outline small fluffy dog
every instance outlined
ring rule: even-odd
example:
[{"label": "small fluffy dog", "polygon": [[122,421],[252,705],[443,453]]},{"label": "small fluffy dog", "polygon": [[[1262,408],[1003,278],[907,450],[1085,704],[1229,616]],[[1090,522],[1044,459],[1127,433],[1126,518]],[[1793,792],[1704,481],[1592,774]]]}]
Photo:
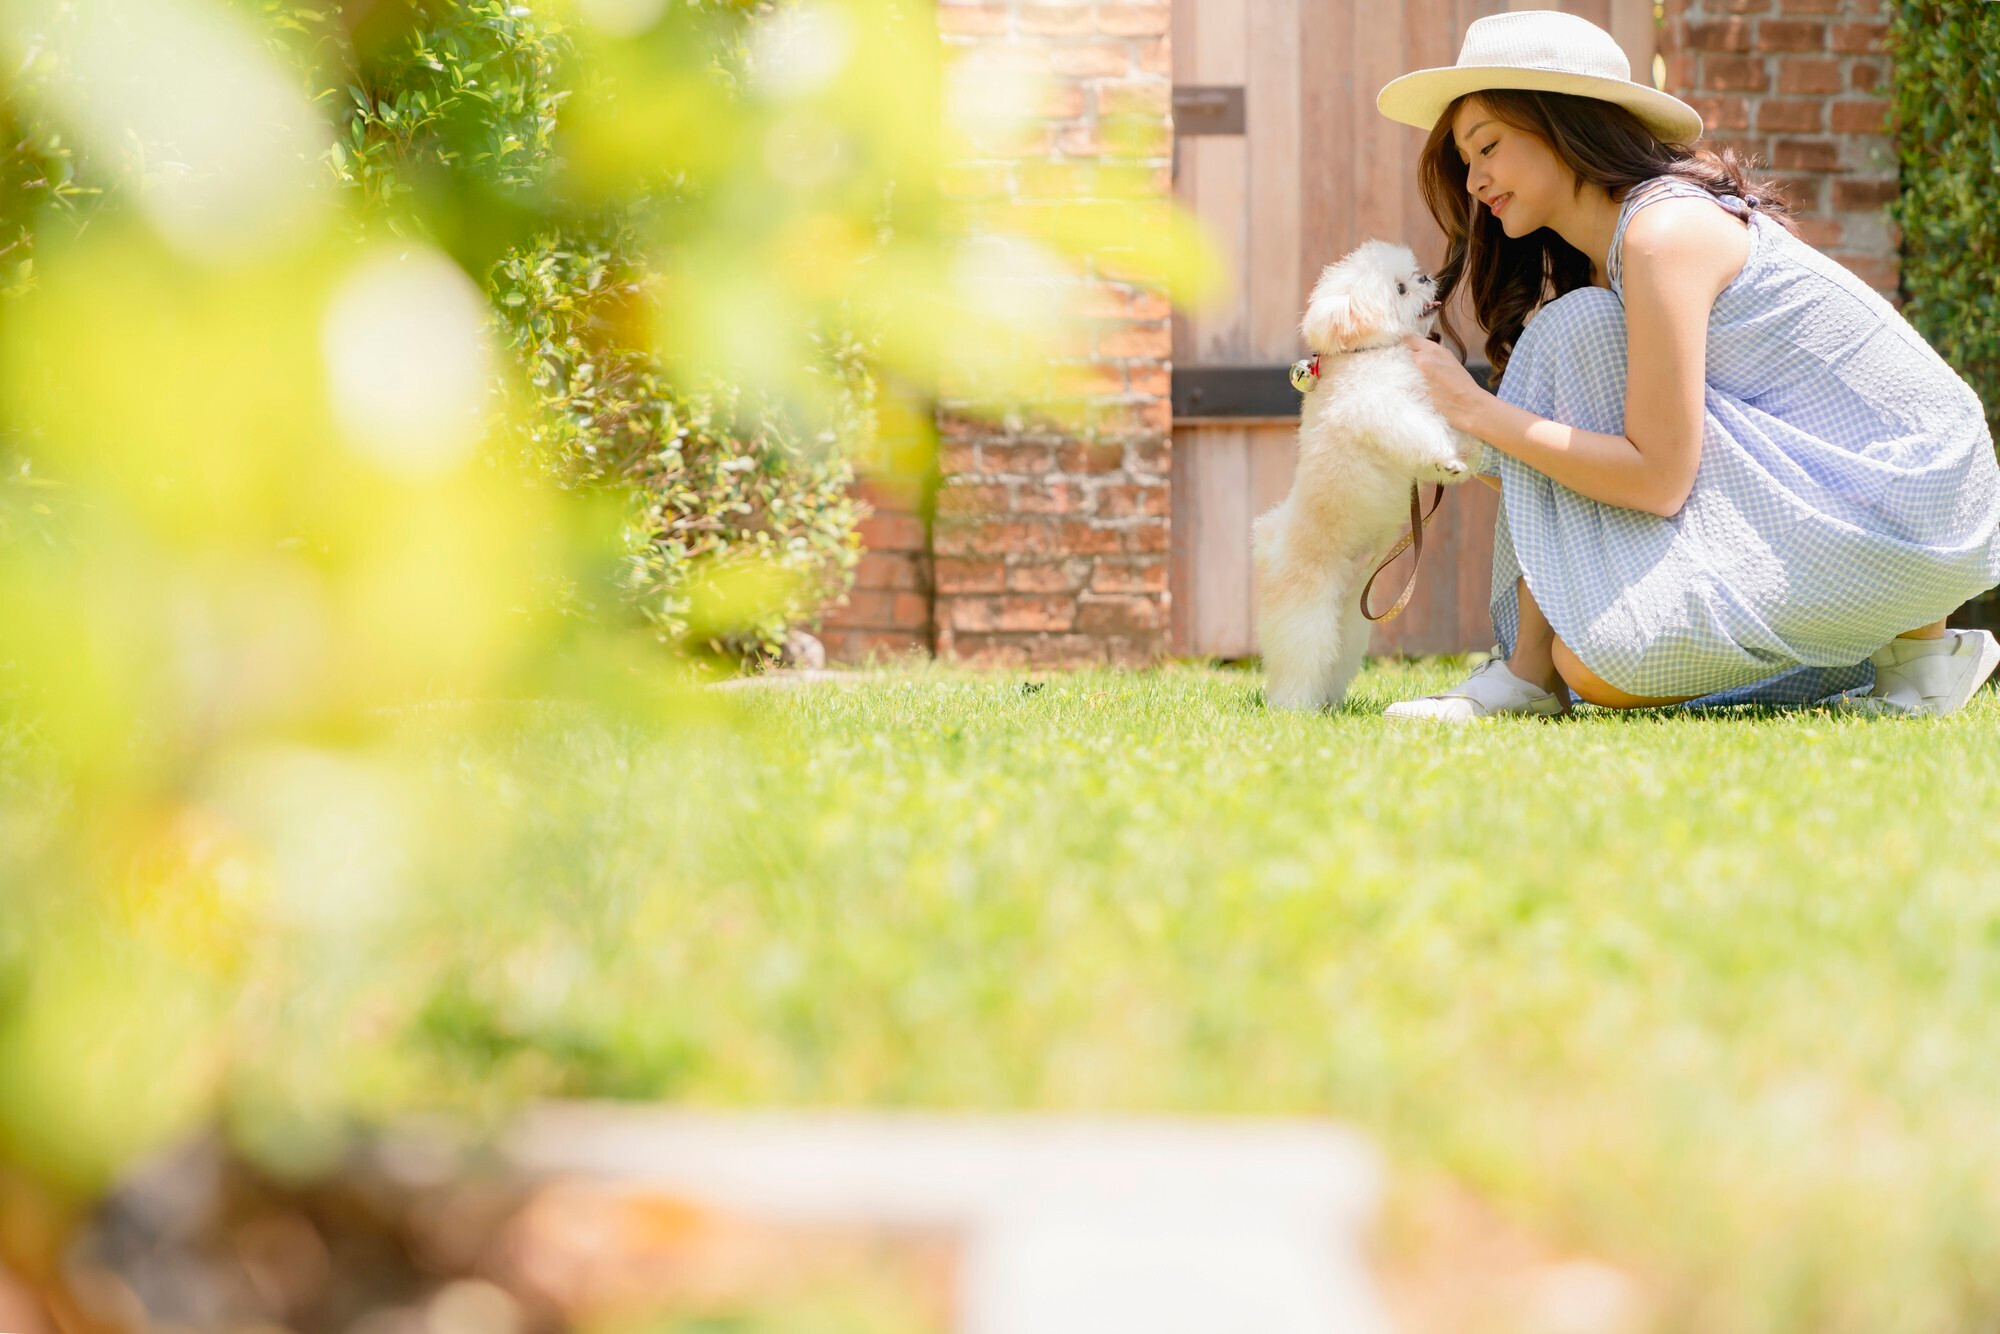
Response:
[{"label": "small fluffy dog", "polygon": [[1323,270],[1311,293],[1300,333],[1319,358],[1319,378],[1303,401],[1295,473],[1288,497],[1253,525],[1253,550],[1260,581],[1259,635],[1270,707],[1301,709],[1337,705],[1360,666],[1371,625],[1360,609],[1360,589],[1407,520],[1412,481],[1458,483],[1471,476],[1468,459],[1480,442],[1452,426],[1434,409],[1412,353],[1397,341],[1404,335],[1427,337],[1435,325],[1434,283],[1407,247],[1372,239]]}]

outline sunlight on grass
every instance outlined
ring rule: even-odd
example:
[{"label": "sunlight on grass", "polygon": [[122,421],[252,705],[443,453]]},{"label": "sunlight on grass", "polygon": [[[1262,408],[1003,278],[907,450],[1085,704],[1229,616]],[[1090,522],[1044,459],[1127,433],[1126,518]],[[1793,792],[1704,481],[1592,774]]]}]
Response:
[{"label": "sunlight on grass", "polygon": [[[397,745],[433,775],[421,809],[480,830],[454,862],[411,868],[417,893],[385,916],[293,938],[293,951],[341,951],[357,965],[288,1012],[241,1015],[240,1101],[292,1136],[338,1077],[350,1102],[442,1102],[497,1116],[517,1097],[545,1093],[662,1097],[698,1104],[845,1104],[1314,1113],[1349,1119],[1380,1139],[1402,1171],[1446,1170],[1561,1242],[1614,1258],[1663,1287],[1670,1328],[1946,1330],[1992,1307],[2000,1264],[2000,1141],[1991,1135],[2000,923],[2000,702],[1989,692],[1947,720],[1877,720],[1745,709],[1706,717],[1585,710],[1568,720],[1503,719],[1461,730],[1390,725],[1381,705],[1456,680],[1461,660],[1371,664],[1346,711],[1306,717],[1265,712],[1254,673],[1187,668],[1011,677],[912,667],[836,685],[715,695],[709,709],[658,724],[606,726],[567,710],[518,707],[491,731],[449,705],[401,714]],[[266,995],[301,956],[280,951],[252,966],[250,995]],[[379,1054],[323,1065],[315,1055],[366,1038]]]}]

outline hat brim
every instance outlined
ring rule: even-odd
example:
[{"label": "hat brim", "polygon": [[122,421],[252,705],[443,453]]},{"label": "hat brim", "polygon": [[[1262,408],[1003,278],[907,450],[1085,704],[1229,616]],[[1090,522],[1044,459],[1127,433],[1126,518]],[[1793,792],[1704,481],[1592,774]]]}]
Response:
[{"label": "hat brim", "polygon": [[1463,94],[1498,88],[1512,88],[1566,93],[1614,102],[1629,109],[1665,142],[1692,143],[1700,138],[1704,127],[1699,112],[1680,99],[1631,81],[1508,65],[1504,66],[1453,66],[1414,71],[1392,80],[1377,93],[1377,110],[1392,120],[1427,131],[1432,130],[1448,105]]}]

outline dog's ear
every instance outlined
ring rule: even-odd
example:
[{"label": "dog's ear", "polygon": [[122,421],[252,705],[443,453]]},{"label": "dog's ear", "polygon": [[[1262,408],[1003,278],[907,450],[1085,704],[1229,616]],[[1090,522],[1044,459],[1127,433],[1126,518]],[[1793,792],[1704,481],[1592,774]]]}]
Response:
[{"label": "dog's ear", "polygon": [[1393,312],[1362,295],[1343,289],[1324,292],[1316,290],[1301,323],[1300,331],[1308,346],[1318,352],[1339,352],[1354,344],[1371,332],[1384,327],[1391,319]]}]

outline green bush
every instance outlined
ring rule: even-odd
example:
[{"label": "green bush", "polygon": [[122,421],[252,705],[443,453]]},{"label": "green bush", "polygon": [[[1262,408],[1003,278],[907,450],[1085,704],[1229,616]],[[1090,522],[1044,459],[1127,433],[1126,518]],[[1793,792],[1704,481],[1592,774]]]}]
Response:
[{"label": "green bush", "polygon": [[[506,364],[508,402],[530,401],[525,423],[510,415],[504,423],[540,473],[558,486],[611,489],[626,503],[624,592],[663,641],[751,658],[778,650],[789,627],[806,623],[850,586],[859,548],[849,455],[874,430],[867,348],[849,333],[825,334],[822,372],[837,388],[832,421],[802,421],[776,403],[748,403],[729,385],[684,385],[645,350],[649,331],[636,305],[651,281],[633,220],[670,227],[675,211],[699,207],[683,182],[661,181],[641,195],[576,207],[553,186],[557,120],[579,70],[562,26],[529,6],[496,0],[366,3],[342,0],[236,0],[295,69],[336,132],[325,163],[330,184],[355,199],[354,225],[434,241],[486,282],[501,339],[518,354]],[[7,156],[0,160],[0,295],[30,287],[34,230],[79,218],[88,173],[28,96],[0,101]],[[724,21],[688,29],[706,35],[722,88],[754,14],[745,6],[706,4]],[[0,510],[24,517],[26,457],[0,421]],[[743,573],[758,570],[758,596],[744,596]],[[25,71],[47,76],[52,56]]]},{"label": "green bush", "polygon": [[2000,436],[2000,219],[1995,212],[1994,182],[2000,179],[2000,5],[1898,0],[1889,7],[1888,49],[1891,55],[1891,116],[1895,123],[1900,183],[1889,214],[1902,231],[1901,275],[1907,294],[1904,316],[1979,394],[1989,421]]},{"label": "green bush", "polygon": [[[850,340],[828,347],[828,363],[839,380],[844,417],[811,435],[776,403],[748,404],[728,385],[688,396],[669,392],[656,361],[636,344],[651,275],[638,264],[631,225],[623,222],[590,234],[552,235],[511,254],[494,269],[493,284],[514,346],[527,366],[540,410],[528,417],[521,444],[534,462],[562,486],[617,486],[629,497],[627,585],[644,617],[672,640],[694,637],[724,651],[776,650],[787,630],[845,591],[858,560],[857,507],[847,491],[853,479],[846,446],[871,430],[872,385],[859,345]],[[748,625],[728,614],[730,577],[752,568],[778,575]],[[715,637],[717,622],[735,623],[732,634]]]}]

